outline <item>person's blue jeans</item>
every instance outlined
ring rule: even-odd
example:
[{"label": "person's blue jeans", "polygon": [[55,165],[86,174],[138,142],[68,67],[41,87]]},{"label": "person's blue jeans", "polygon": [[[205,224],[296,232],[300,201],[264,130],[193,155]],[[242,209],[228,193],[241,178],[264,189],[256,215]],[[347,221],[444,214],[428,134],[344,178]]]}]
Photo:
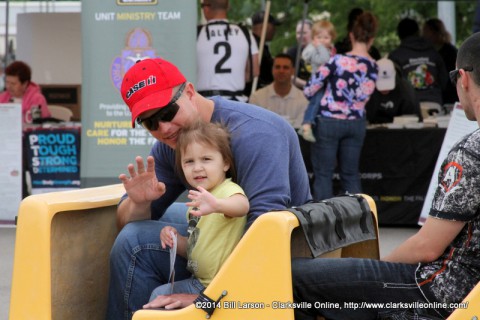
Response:
[{"label": "person's blue jeans", "polygon": [[292,273],[294,301],[298,303],[311,303],[312,308],[299,308],[294,311],[296,320],[316,319],[316,315],[320,315],[330,320],[340,320],[403,319],[443,319],[446,310],[440,310],[442,316],[433,309],[422,308],[412,309],[407,306],[400,306],[386,305],[390,303],[426,303],[434,301],[428,288],[419,289],[415,278],[416,265],[393,263],[369,259],[341,258],[336,259],[320,258],[315,259],[307,258],[292,259]]},{"label": "person's blue jeans", "polygon": [[[187,208],[184,203],[173,203],[159,221],[147,220],[130,222],[121,230],[115,241],[110,253],[110,274],[109,295],[107,311],[107,318],[112,320],[131,319],[133,313],[147,303],[153,290],[158,287],[168,282],[170,265],[168,248],[162,249],[160,241],[160,232],[162,228],[168,225],[175,227],[181,235],[187,236],[187,223],[186,214]],[[192,274],[186,270],[187,260],[177,255],[175,266],[175,281],[190,278]]]},{"label": "person's blue jeans", "polygon": [[331,118],[318,117],[316,126],[312,129],[317,142],[311,144],[311,159],[314,176],[314,200],[321,200],[333,197],[333,187],[332,180],[335,167],[338,165],[341,183],[343,191],[354,194],[362,192],[359,168],[359,164],[360,156],[366,132],[366,123],[365,119],[351,120],[342,120]]}]

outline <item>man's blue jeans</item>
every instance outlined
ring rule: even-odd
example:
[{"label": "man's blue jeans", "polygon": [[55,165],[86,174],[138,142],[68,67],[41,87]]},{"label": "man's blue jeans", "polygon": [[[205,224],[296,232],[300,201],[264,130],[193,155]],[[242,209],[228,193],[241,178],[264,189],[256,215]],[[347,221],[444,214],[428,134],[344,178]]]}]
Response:
[{"label": "man's blue jeans", "polygon": [[[162,249],[160,241],[160,232],[162,228],[168,225],[175,227],[181,235],[187,236],[187,223],[186,214],[187,208],[184,203],[173,203],[159,221],[145,220],[128,223],[120,232],[115,241],[110,254],[110,277],[107,319],[112,320],[131,319],[133,313],[147,303],[153,290],[159,286],[168,282],[169,272],[169,248]],[[186,259],[177,256],[175,264],[175,280],[183,280],[192,276],[186,269]]]},{"label": "man's blue jeans", "polygon": [[318,117],[316,125],[312,130],[317,141],[311,145],[311,158],[314,175],[314,200],[321,200],[333,197],[333,188],[332,179],[335,168],[338,164],[342,188],[344,192],[355,193],[360,193],[362,192],[359,170],[359,164],[360,156],[366,132],[366,122],[364,119],[352,120],[342,120],[331,118]]},{"label": "man's blue jeans", "polygon": [[[295,309],[295,319],[316,319],[316,315],[320,315],[330,320],[339,320],[404,319],[443,319],[434,309],[389,308],[388,303],[407,303],[435,301],[430,292],[424,285],[420,291],[416,282],[415,275],[416,265],[386,262],[377,260],[348,258],[335,259],[321,258],[316,259],[306,258],[292,259],[292,268],[294,299],[297,303],[306,302],[312,304],[312,308]],[[385,304],[382,307],[373,303]],[[445,316],[444,310],[439,310]]]}]

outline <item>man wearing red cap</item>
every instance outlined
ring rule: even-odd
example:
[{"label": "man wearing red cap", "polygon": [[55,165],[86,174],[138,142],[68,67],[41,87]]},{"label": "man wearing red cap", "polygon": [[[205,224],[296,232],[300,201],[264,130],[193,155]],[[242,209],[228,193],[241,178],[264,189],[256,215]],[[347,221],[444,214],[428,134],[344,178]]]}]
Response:
[{"label": "man wearing red cap", "polygon": [[[136,157],[136,166],[128,164],[128,173],[119,176],[125,187],[127,193],[118,206],[117,217],[118,224],[122,229],[116,240],[111,252],[111,268],[108,319],[129,319],[133,312],[141,308],[149,299],[152,290],[168,281],[169,269],[169,251],[161,248],[159,236],[161,229],[166,225],[164,211],[187,189],[192,189],[175,172],[174,156],[177,137],[184,126],[198,119],[210,122],[220,122],[227,126],[231,134],[231,146],[237,170],[238,183],[244,190],[250,202],[247,227],[260,215],[268,211],[301,205],[311,199],[307,174],[300,150],[297,135],[290,125],[280,116],[256,106],[229,100],[216,96],[208,99],[197,93],[192,83],[188,82],[176,66],[162,59],[148,59],[139,62],[128,71],[123,80],[121,91],[122,97],[132,112],[132,126],[136,123],[142,125],[157,141],[153,147],[145,165],[141,156]],[[183,307],[193,302],[196,296],[186,295],[171,295],[158,300],[158,306]],[[192,277],[186,270],[186,260],[177,256],[175,268],[176,281]],[[185,214],[187,208],[183,205],[183,210],[175,214],[176,229],[185,236],[187,228]]]}]

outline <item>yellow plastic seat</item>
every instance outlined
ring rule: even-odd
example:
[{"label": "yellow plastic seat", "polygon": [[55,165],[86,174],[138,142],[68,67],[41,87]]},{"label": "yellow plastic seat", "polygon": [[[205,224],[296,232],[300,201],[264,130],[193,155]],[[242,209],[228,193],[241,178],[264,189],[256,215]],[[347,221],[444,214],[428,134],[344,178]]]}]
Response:
[{"label": "yellow plastic seat", "polygon": [[[259,319],[294,320],[294,313],[292,307],[280,308],[274,308],[281,306],[278,302],[283,303],[293,302],[291,267],[291,256],[311,256],[301,228],[294,229],[300,225],[294,213],[286,211],[265,213],[258,218],[249,229],[208,287],[203,291],[207,296],[215,300],[226,290],[227,294],[220,302],[220,307],[214,311],[211,319]],[[378,226],[375,203],[371,197],[364,195],[368,202],[373,215],[376,229],[377,239],[360,242],[324,255],[330,257],[358,257],[379,259]],[[207,313],[193,305],[186,308],[172,311],[150,310],[139,310],[133,315],[133,320],[174,319],[179,320],[205,319]],[[249,308],[241,309],[242,303],[253,303]]]},{"label": "yellow plastic seat", "polygon": [[[10,310],[10,320],[36,319],[104,319],[107,305],[110,250],[117,234],[115,217],[117,203],[124,192],[122,184],[103,187],[91,188],[29,196],[21,202],[19,212],[15,248]],[[241,240],[204,293],[215,300],[225,291],[227,295],[220,301],[220,308],[216,309],[211,319],[294,319],[293,309],[279,303],[293,302],[290,257],[309,255],[308,247],[295,215],[287,211],[268,212],[258,218]],[[205,319],[206,313],[192,305],[186,308],[172,311],[150,310],[140,310],[134,314],[133,320],[156,319]],[[378,238],[342,248],[326,256],[379,258]],[[378,237],[378,228],[375,203],[369,196],[364,196],[368,201],[375,220],[376,232]]]},{"label": "yellow plastic seat", "polygon": [[[262,215],[255,221],[207,288],[204,293],[213,299],[217,299],[225,289],[228,293],[221,301],[221,308],[216,309],[211,319],[293,319],[293,309],[275,309],[271,307],[274,301],[288,302],[292,300],[290,250],[290,236],[292,229],[298,226],[298,221],[293,213],[284,211],[279,212],[272,212]],[[183,309],[172,311],[158,311],[142,310],[135,313],[133,319],[204,319],[206,314],[203,310],[198,309],[193,305]],[[258,304],[255,308],[240,309],[239,303],[245,303],[250,302]],[[230,309],[227,307],[233,302]]]},{"label": "yellow plastic seat", "polygon": [[109,273],[109,253],[117,234],[116,219],[116,207],[121,196],[125,191],[122,184],[108,186],[42,194],[27,197],[22,201],[19,209],[16,234],[14,260],[9,320],[38,319],[104,319],[106,311]]}]

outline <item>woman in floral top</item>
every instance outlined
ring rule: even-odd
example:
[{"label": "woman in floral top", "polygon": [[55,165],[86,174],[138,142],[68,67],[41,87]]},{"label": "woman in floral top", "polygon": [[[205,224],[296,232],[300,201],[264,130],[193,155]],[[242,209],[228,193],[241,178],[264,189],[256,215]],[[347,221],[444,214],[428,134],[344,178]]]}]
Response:
[{"label": "woman in floral top", "polygon": [[325,92],[320,102],[316,123],[313,129],[316,141],[312,146],[311,157],[315,177],[314,188],[314,199],[319,200],[333,197],[332,178],[335,168],[338,163],[342,187],[345,192],[354,193],[362,192],[359,174],[359,159],[366,131],[365,105],[374,91],[378,71],[376,63],[367,52],[373,43],[377,28],[377,20],[370,12],[364,12],[358,17],[350,34],[352,45],[352,50],[344,54],[338,54],[331,58],[329,62],[320,67],[308,82],[304,89],[304,93],[307,98],[313,97],[317,91],[325,86]]}]

